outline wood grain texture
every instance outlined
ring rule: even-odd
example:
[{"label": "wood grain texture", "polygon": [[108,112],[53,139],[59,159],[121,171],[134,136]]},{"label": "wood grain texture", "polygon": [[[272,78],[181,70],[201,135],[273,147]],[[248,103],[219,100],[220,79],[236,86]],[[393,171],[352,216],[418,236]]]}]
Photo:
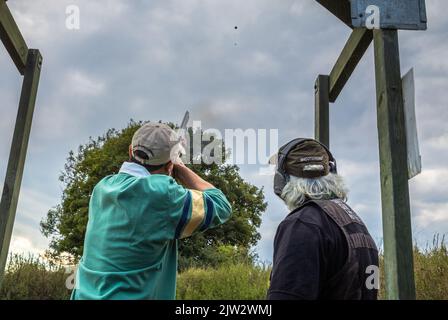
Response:
[{"label": "wood grain texture", "polygon": [[42,58],[38,50],[29,50],[18,111],[12,143],[0,205],[0,286],[2,280],[9,249],[21,184],[23,174],[32,122],[41,70]]},{"label": "wood grain texture", "polygon": [[28,48],[22,35],[5,1],[0,0],[0,38],[11,57],[17,68],[22,75],[24,74],[27,60]]},{"label": "wood grain texture", "polygon": [[386,281],[386,293],[388,299],[415,299],[415,288],[413,264],[413,249],[408,179],[406,133],[402,89],[399,54],[398,35],[397,30],[374,30],[374,37],[377,102],[377,118],[379,141],[381,188],[383,228],[385,273]]}]

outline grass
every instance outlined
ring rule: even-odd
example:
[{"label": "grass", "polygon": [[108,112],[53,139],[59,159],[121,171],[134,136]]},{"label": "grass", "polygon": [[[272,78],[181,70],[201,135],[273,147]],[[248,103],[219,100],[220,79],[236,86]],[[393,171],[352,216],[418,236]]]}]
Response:
[{"label": "grass", "polygon": [[[241,263],[223,265],[217,268],[204,269],[198,268],[191,268],[178,275],[177,286],[177,299],[185,300],[196,299],[207,299],[218,300],[222,299],[237,300],[241,299],[254,300],[265,299],[269,284],[270,266],[257,266]],[[70,294],[65,284],[69,274],[60,266],[47,264],[38,258],[13,255],[10,259],[0,293],[0,299],[68,299]],[[443,244],[437,244],[423,250],[415,248],[414,254],[415,276],[417,299],[428,300],[448,300],[448,254],[447,247]],[[384,277],[381,280],[380,299],[384,299]]]},{"label": "grass", "polygon": [[[448,251],[446,246],[444,237],[440,240],[439,236],[435,236],[432,245],[428,246],[424,249],[419,249],[418,247],[414,247],[414,265],[416,292],[416,296],[417,300],[448,300]],[[384,263],[381,255],[380,257],[381,282],[380,286],[379,299],[386,299],[384,272]]]},{"label": "grass", "polygon": [[417,299],[427,300],[431,299],[444,300],[448,300],[448,250],[442,239],[442,246],[433,246],[432,248],[428,248],[423,252],[421,252],[417,249],[415,249],[414,258],[415,264],[414,268],[416,275]]},{"label": "grass", "polygon": [[70,292],[65,285],[68,274],[65,273],[65,269],[61,266],[45,263],[42,259],[35,257],[14,254],[10,256],[0,293],[0,299],[9,300],[22,300],[26,299],[33,300],[63,300],[69,298]]}]

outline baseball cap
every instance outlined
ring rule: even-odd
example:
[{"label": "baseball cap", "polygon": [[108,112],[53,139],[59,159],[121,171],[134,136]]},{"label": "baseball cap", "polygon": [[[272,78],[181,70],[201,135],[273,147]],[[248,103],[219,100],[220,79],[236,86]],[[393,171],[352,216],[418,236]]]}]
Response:
[{"label": "baseball cap", "polygon": [[[328,175],[330,171],[330,157],[326,149],[321,144],[314,140],[310,139],[299,143],[290,150],[283,162],[284,170],[289,174],[297,177],[308,178],[316,178]],[[278,160],[278,156],[277,154],[270,158],[269,163],[277,165]]]},{"label": "baseball cap", "polygon": [[177,162],[183,152],[185,154],[185,149],[181,142],[182,141],[178,134],[166,124],[160,123],[147,123],[137,130],[133,136],[131,145],[133,157],[142,164],[156,166],[165,164],[170,161]]}]

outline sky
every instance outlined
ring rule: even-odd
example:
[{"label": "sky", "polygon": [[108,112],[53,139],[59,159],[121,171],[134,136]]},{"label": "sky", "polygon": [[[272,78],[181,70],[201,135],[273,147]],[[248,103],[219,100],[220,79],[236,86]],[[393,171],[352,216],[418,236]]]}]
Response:
[{"label": "sky", "polygon": [[[29,47],[40,49],[44,59],[35,113],[11,246],[13,252],[42,253],[48,246],[48,240],[40,234],[39,223],[45,216],[48,210],[60,202],[63,186],[58,179],[70,150],[75,150],[89,139],[103,134],[110,128],[124,128],[130,119],[180,122],[186,109],[190,111],[192,120],[201,120],[203,129],[278,129],[279,145],[297,137],[312,137],[314,133],[314,83],[318,74],[328,74],[350,34],[350,29],[313,0],[155,0],[151,1],[135,0],[9,0],[8,4]],[[402,75],[413,67],[415,72],[417,126],[423,165],[423,172],[409,182],[414,240],[422,246],[432,243],[433,235],[448,233],[448,139],[446,91],[448,87],[448,22],[444,14],[446,0],[427,0],[428,31],[399,31]],[[331,148],[350,192],[348,202],[364,220],[378,244],[382,244],[382,232],[374,65],[372,45],[335,104],[331,105]],[[4,48],[0,45],[0,183],[4,179],[22,80]],[[272,176],[259,173],[263,163],[241,166],[241,175],[248,181],[264,189],[268,206],[259,231],[262,237],[255,249],[262,261],[272,261],[273,239],[278,224],[288,213],[287,207],[272,193]],[[74,4],[80,8],[80,30],[69,30],[66,26],[66,7]]]}]

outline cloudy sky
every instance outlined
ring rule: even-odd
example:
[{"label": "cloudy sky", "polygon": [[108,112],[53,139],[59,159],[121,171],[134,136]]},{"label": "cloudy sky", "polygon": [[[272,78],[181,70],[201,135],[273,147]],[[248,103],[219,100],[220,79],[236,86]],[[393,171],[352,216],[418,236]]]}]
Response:
[{"label": "cloudy sky", "polygon": [[[190,110],[192,119],[202,121],[203,128],[279,129],[279,145],[299,136],[308,137],[313,136],[314,98],[314,82],[318,74],[328,74],[351,31],[313,0],[160,0],[156,1],[126,0],[9,0],[8,4],[29,46],[41,50],[44,62],[35,115],[11,248],[15,252],[41,252],[47,248],[48,242],[39,232],[39,223],[49,209],[60,202],[63,185],[57,180],[69,151],[93,137],[103,134],[109,127],[123,128],[130,119],[179,122],[186,109]],[[415,67],[418,127],[424,171],[410,182],[414,239],[424,246],[436,234],[448,234],[448,111],[446,97],[448,86],[448,22],[444,16],[445,0],[427,0],[429,28],[426,32],[400,32],[402,74]],[[382,238],[379,172],[373,55],[371,47],[338,100],[331,108],[331,146],[350,191],[349,204],[358,211],[379,243]],[[21,80],[5,49],[0,45],[0,180],[4,179],[21,85]],[[277,226],[287,213],[285,206],[272,193],[272,176],[259,175],[260,165],[244,165],[241,172],[244,178],[260,187],[264,186],[269,207],[264,215],[260,231],[263,236],[256,249],[262,260],[271,261],[272,241]],[[80,8],[80,30],[66,29],[66,7],[73,4]]]}]

